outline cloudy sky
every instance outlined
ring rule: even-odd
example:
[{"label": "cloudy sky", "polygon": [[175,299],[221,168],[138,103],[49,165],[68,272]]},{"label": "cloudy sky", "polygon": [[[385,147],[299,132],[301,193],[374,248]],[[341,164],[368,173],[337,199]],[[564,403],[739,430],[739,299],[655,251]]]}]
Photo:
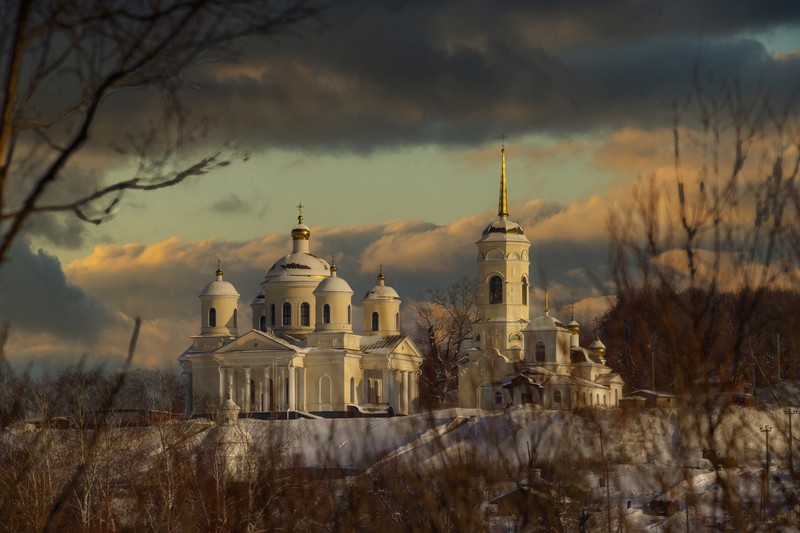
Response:
[{"label": "cloudy sky", "polygon": [[[113,219],[95,227],[68,216],[44,215],[33,218],[0,271],[0,315],[12,323],[7,355],[18,364],[68,365],[84,354],[99,360],[117,360],[125,350],[133,316],[145,320],[137,364],[169,368],[199,329],[199,291],[213,276],[217,258],[243,297],[239,304],[244,317],[266,269],[291,247],[289,233],[302,201],[313,253],[335,258],[341,274],[356,291],[354,304],[372,286],[379,263],[410,309],[429,287],[443,287],[474,271],[474,242],[496,209],[501,134],[506,135],[511,218],[523,225],[532,244],[533,305],[539,306],[545,284],[562,315],[573,301],[579,318],[590,321],[614,292],[608,277],[606,222],[609,210],[623,208],[639,176],[670,177],[673,168],[672,131],[673,105],[691,96],[693,71],[710,85],[735,79],[746,95],[766,90],[778,102],[797,95],[800,84],[800,3],[743,1],[492,1],[487,0],[355,1],[337,3],[318,20],[274,39],[238,42],[238,60],[205,61],[186,72],[182,100],[191,117],[208,127],[197,153],[234,146],[235,164],[164,191],[125,195]],[[132,165],[107,140],[149,121],[147,96],[126,91],[111,98],[92,133],[91,149],[81,164],[91,180],[108,181],[124,177]]]}]

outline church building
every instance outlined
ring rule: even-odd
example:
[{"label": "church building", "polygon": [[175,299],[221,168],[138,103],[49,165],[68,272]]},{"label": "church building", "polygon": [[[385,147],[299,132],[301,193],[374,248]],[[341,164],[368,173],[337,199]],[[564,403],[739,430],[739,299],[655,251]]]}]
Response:
[{"label": "church building", "polygon": [[209,414],[228,399],[240,406],[244,415],[270,417],[292,417],[308,413],[328,417],[359,416],[385,416],[415,413],[418,406],[420,368],[422,355],[409,336],[400,333],[399,313],[401,301],[396,291],[386,284],[383,273],[378,273],[377,282],[363,297],[364,334],[353,333],[352,289],[344,279],[339,277],[335,266],[310,252],[310,229],[304,225],[302,213],[291,233],[293,249],[270,267],[252,304],[252,328],[240,335],[238,320],[239,294],[231,283],[225,281],[219,266],[215,278],[200,293],[200,333],[192,338],[192,344],[179,358],[187,393],[187,415]]},{"label": "church building", "polygon": [[[200,332],[179,359],[187,392],[188,415],[207,414],[230,399],[241,408],[245,416],[290,417],[308,413],[325,417],[409,415],[418,411],[420,366],[424,357],[409,336],[400,332],[400,297],[386,282],[382,271],[363,298],[363,335],[353,331],[352,287],[337,273],[336,267],[310,252],[310,230],[303,222],[302,210],[291,233],[292,251],[271,265],[252,304],[252,328],[240,335],[238,320],[239,294],[231,283],[224,281],[221,268],[200,294]],[[598,337],[586,348],[579,346],[580,325],[574,319],[567,324],[550,315],[546,295],[543,315],[530,318],[530,242],[519,224],[510,221],[507,202],[505,153],[502,148],[498,217],[486,226],[477,242],[478,318],[472,327],[472,346],[459,365],[459,406],[495,410],[511,405],[534,404],[560,409],[599,406],[618,406],[625,382],[605,364],[605,347]]]},{"label": "church building", "polygon": [[546,295],[543,315],[530,319],[530,243],[520,225],[509,220],[505,160],[505,148],[501,152],[501,169],[498,217],[486,226],[477,242],[478,298],[478,317],[472,328],[473,346],[462,361],[459,370],[459,406],[465,408],[502,409],[510,405],[538,404],[548,408],[564,409],[587,406],[618,406],[625,381],[605,364],[605,347],[598,337],[587,349],[579,346],[580,325],[573,319],[567,325],[550,315]]}]

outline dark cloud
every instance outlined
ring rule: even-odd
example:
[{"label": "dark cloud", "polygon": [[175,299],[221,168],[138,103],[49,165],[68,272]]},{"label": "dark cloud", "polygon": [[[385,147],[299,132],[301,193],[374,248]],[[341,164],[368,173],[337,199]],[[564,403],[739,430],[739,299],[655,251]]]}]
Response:
[{"label": "dark cloud", "polygon": [[215,212],[226,215],[249,215],[252,211],[252,205],[245,201],[235,194],[231,193],[231,194],[212,203],[209,207],[209,209]]},{"label": "dark cloud", "polygon": [[12,246],[9,258],[0,268],[0,319],[11,321],[11,327],[18,330],[49,333],[66,340],[93,341],[103,328],[114,323],[115,319],[102,303],[90,296],[81,289],[68,283],[57,258],[40,249],[34,254],[25,239],[19,238]]},{"label": "dark cloud", "polygon": [[654,6],[632,1],[570,3],[554,2],[505,2],[500,9],[495,2],[355,3],[329,11],[329,31],[304,36],[302,40],[285,39],[278,48],[248,45],[239,65],[214,64],[194,73],[196,83],[204,89],[186,94],[195,113],[214,118],[218,135],[261,146],[354,151],[427,143],[472,144],[494,138],[498,131],[519,135],[534,132],[563,134],[623,125],[646,127],[668,125],[672,101],[683,99],[690,90],[694,65],[721,78],[736,79],[748,86],[770,84],[776,97],[785,97],[800,87],[798,61],[771,58],[761,43],[738,36],[742,33],[800,22],[800,10],[795,3],[777,3],[767,8],[753,2],[678,2]]},{"label": "dark cloud", "polygon": [[62,248],[74,250],[83,246],[86,240],[88,225],[75,217],[71,211],[63,214],[45,213],[38,213],[31,216],[26,224],[25,231],[26,235],[43,239],[49,243]]}]

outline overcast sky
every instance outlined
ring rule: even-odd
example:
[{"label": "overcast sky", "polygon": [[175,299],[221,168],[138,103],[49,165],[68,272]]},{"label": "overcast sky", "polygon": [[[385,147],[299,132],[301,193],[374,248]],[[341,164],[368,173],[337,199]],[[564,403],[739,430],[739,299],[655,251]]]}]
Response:
[{"label": "overcast sky", "polygon": [[[475,271],[475,241],[496,210],[501,133],[506,135],[511,218],[523,225],[532,244],[533,304],[539,306],[545,283],[562,314],[577,301],[576,315],[587,321],[600,312],[613,290],[608,277],[606,220],[609,212],[630,197],[631,185],[638,176],[669,175],[672,167],[672,108],[691,94],[693,70],[711,85],[735,79],[747,95],[766,90],[778,102],[797,95],[800,84],[800,1],[503,1],[475,0],[342,2],[325,12],[323,20],[277,39],[241,42],[238,61],[212,61],[188,70],[183,99],[192,116],[210,125],[199,151],[231,144],[250,157],[225,169],[161,192],[125,196],[115,219],[94,227],[67,216],[40,216],[33,220],[0,273],[0,316],[11,321],[12,337],[6,352],[14,361],[62,365],[86,353],[101,360],[118,358],[124,351],[134,315],[145,319],[138,365],[169,367],[199,329],[199,291],[213,278],[217,257],[242,296],[240,306],[245,317],[265,270],[291,247],[289,235],[300,201],[312,232],[311,251],[326,258],[335,254],[339,272],[355,290],[354,305],[373,284],[379,263],[406,303],[406,315],[429,287],[441,287]],[[102,176],[125,176],[125,162],[106,163],[114,147],[106,140],[149,122],[147,96],[126,91],[110,98],[92,135],[92,156],[84,163]]]}]

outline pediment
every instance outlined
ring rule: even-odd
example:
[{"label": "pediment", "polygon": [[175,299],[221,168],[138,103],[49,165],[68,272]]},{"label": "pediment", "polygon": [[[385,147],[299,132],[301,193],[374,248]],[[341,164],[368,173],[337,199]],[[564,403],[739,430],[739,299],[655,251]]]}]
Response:
[{"label": "pediment", "polygon": [[278,339],[266,333],[255,330],[251,330],[215,351],[214,354],[227,354],[237,352],[268,351],[276,351],[290,353],[298,352],[298,348],[293,346],[284,340]]}]

